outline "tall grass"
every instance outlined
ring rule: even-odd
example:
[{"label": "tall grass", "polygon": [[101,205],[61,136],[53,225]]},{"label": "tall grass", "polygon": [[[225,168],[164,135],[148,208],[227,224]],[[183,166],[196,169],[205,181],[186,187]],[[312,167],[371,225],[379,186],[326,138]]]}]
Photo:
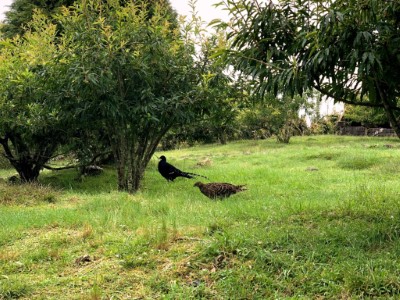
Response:
[{"label": "tall grass", "polygon": [[249,190],[222,201],[211,201],[193,187],[195,181],[179,178],[173,183],[166,182],[156,171],[157,159],[152,160],[146,173],[141,191],[134,195],[117,192],[114,170],[107,168],[102,176],[75,181],[76,174],[71,171],[42,174],[40,186],[11,186],[0,182],[0,196],[7,195],[7,201],[0,201],[0,299],[112,299],[154,298],[173,299],[338,299],[397,298],[400,293],[400,241],[400,198],[398,170],[396,166],[400,166],[400,145],[397,139],[363,138],[330,136],[294,137],[289,145],[280,145],[271,140],[234,142],[227,145],[209,145],[158,153],[166,155],[168,160],[181,169],[208,176],[211,181],[246,184]]}]

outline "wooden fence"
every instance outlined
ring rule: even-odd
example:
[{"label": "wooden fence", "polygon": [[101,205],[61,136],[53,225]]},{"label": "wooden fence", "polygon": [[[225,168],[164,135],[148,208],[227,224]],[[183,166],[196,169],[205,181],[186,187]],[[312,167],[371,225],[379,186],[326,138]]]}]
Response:
[{"label": "wooden fence", "polygon": [[350,126],[348,125],[344,122],[338,122],[337,127],[337,133],[341,135],[365,136],[372,136],[389,137],[396,136],[396,135],[393,129],[389,128],[379,128],[381,127],[374,128],[370,128],[363,126]]}]

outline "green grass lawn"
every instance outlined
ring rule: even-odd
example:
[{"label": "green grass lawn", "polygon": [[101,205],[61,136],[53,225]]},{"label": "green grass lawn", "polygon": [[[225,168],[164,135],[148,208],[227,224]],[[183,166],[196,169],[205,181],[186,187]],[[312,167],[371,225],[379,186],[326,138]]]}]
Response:
[{"label": "green grass lawn", "polygon": [[[75,171],[45,172],[40,177],[41,186],[7,185],[4,180],[0,182],[0,299],[269,299],[400,299],[400,141],[396,139],[332,136],[293,137],[288,145],[278,144],[273,140],[231,142],[227,145],[208,145],[159,153],[180,169],[204,175],[212,181],[247,185],[248,190],[221,201],[211,201],[192,185],[197,181],[181,178],[170,184],[158,174],[156,157],[149,164],[141,191],[134,195],[117,192],[115,171],[108,167],[100,177],[87,177],[77,182]],[[0,177],[5,178],[13,174],[13,170],[0,170]]]}]

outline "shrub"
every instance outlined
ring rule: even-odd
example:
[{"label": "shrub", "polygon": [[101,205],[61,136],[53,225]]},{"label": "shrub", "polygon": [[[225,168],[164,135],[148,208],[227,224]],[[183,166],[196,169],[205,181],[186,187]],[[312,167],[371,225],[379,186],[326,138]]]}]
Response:
[{"label": "shrub", "polygon": [[360,125],[368,127],[383,127],[390,128],[390,124],[386,115],[383,109],[379,108],[364,107],[360,106],[346,105],[344,115],[343,120],[348,122],[352,125]]}]

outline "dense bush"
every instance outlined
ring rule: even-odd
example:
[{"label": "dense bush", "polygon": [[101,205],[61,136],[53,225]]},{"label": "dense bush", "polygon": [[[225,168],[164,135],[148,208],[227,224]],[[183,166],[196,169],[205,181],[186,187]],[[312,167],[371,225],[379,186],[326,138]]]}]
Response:
[{"label": "dense bush", "polygon": [[177,148],[183,145],[191,146],[197,143],[203,144],[212,143],[216,143],[218,142],[224,144],[230,140],[235,140],[241,137],[240,130],[240,126],[236,119],[232,122],[230,124],[217,126],[209,120],[205,119],[194,124],[183,125],[170,130],[162,140],[161,143],[162,150],[167,150]]},{"label": "dense bush", "polygon": [[360,125],[368,127],[385,127],[390,128],[390,124],[388,119],[383,108],[379,108],[365,107],[349,105],[345,105],[345,112],[342,120],[348,122],[352,125]]},{"label": "dense bush", "polygon": [[220,122],[216,125],[212,120],[205,118],[193,124],[177,127],[171,130],[161,141],[161,146],[163,150],[173,149],[185,145],[191,146],[197,143],[203,144],[206,143],[214,143],[219,142],[223,144],[230,140],[247,139],[264,139],[276,136],[279,142],[289,139],[291,136],[309,134],[310,130],[307,126],[306,121],[302,118],[297,117],[297,114],[288,116],[287,112],[267,104],[263,103],[257,103],[245,109],[243,109],[232,119],[228,119],[224,122]]},{"label": "dense bush", "polygon": [[310,134],[318,134],[316,135],[323,134],[334,134],[336,131],[336,127],[337,123],[340,118],[338,115],[331,115],[327,116],[321,117],[313,121],[309,129]]}]

